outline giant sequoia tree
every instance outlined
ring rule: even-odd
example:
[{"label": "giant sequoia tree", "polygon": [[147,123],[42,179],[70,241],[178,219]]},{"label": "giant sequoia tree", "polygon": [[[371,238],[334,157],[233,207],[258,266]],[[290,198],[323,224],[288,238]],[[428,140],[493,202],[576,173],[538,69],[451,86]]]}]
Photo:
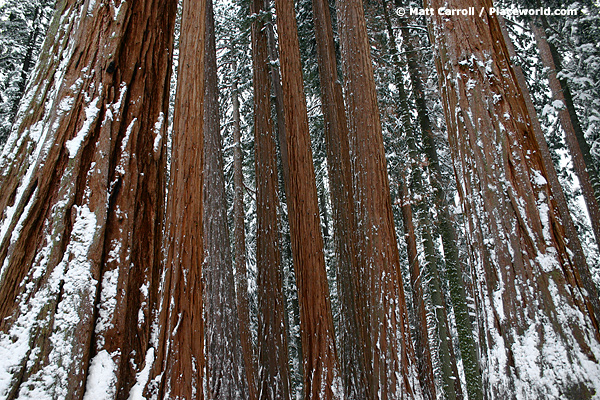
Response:
[{"label": "giant sequoia tree", "polygon": [[[439,47],[438,71],[449,131],[449,139],[462,202],[468,219],[467,229],[475,257],[476,291],[481,305],[477,315],[485,336],[480,337],[485,386],[491,398],[559,398],[580,399],[591,398],[598,386],[600,348],[597,314],[588,297],[596,295],[595,288],[585,285],[580,273],[588,266],[575,264],[572,252],[565,243],[565,233],[557,206],[547,181],[547,174],[532,127],[530,115],[515,77],[497,19],[486,12],[482,18],[448,17],[436,16],[432,19],[433,39]],[[427,5],[437,9],[443,3],[431,0]],[[491,7],[491,2],[479,1],[475,7]],[[468,4],[455,1],[451,6],[460,8]]]},{"label": "giant sequoia tree", "polygon": [[171,54],[176,6],[173,2],[147,1],[99,4],[77,1],[60,1],[42,55],[17,123],[2,155],[1,206],[3,210],[0,245],[0,256],[3,265],[0,280],[1,347],[3,360],[0,394],[3,398],[81,398],[83,394],[126,397],[130,391],[145,385],[141,372],[152,360],[155,349],[150,341],[152,313],[157,307],[161,249],[161,226],[164,213],[164,162],[162,137],[166,136],[165,116],[167,112]]},{"label": "giant sequoia tree", "polygon": [[208,0],[206,15],[205,60],[205,88],[203,132],[204,138],[204,200],[203,232],[204,246],[203,270],[205,338],[206,347],[207,397],[211,399],[244,399],[248,397],[247,383],[239,329],[234,277],[227,217],[227,208],[224,169],[220,123],[215,28],[212,0]]},{"label": "giant sequoia tree", "polygon": [[340,397],[340,385],[332,317],[323,250],[323,241],[321,233],[315,176],[311,153],[306,102],[304,95],[297,28],[293,0],[276,0],[280,50],[286,137],[286,146],[283,150],[287,156],[289,174],[286,184],[286,196],[289,212],[290,232],[294,265],[298,282],[298,295],[300,306],[300,311],[305,393],[306,399],[336,399]]},{"label": "giant sequoia tree", "polygon": [[[257,278],[259,315],[258,320],[258,358],[260,365],[258,390],[260,399],[281,399],[286,400],[290,399],[289,376],[287,364],[287,344],[284,319],[283,289],[281,276],[277,206],[277,174],[275,144],[273,134],[273,126],[270,116],[271,111],[269,89],[267,37],[263,19],[258,18],[252,22],[252,47],[254,94],[255,165],[257,189]],[[259,14],[264,8],[264,0],[253,0],[252,11]]]},{"label": "giant sequoia tree", "polygon": [[324,0],[313,0],[314,25],[319,65],[319,79],[321,90],[321,104],[323,112],[328,172],[331,183],[331,199],[333,211],[333,218],[335,249],[337,260],[337,278],[340,300],[339,358],[345,395],[349,399],[363,399],[367,397],[367,388],[364,346],[364,341],[361,337],[363,322],[363,315],[357,300],[359,275],[356,242],[356,221],[354,217],[354,202],[347,120],[345,112],[342,88],[338,75],[333,32],[328,2]]},{"label": "giant sequoia tree", "polygon": [[380,120],[362,2],[351,0],[337,3],[343,66],[347,94],[346,103],[350,136],[350,148],[354,156],[352,167],[356,206],[358,259],[360,282],[358,288],[359,298],[358,302],[363,321],[361,333],[366,354],[367,391],[369,398],[375,398],[379,393],[384,398],[414,397],[414,389],[415,362],[400,271],[400,263],[392,213],[388,178],[387,174]]}]

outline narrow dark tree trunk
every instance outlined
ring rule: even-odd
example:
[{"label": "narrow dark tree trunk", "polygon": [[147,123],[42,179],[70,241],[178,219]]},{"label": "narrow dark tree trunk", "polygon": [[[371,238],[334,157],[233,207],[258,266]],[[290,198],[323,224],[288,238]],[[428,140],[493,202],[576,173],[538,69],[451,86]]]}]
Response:
[{"label": "narrow dark tree trunk", "polygon": [[543,27],[531,21],[530,26],[534,34],[543,64],[548,69],[547,73],[553,101],[561,103],[561,107],[558,111],[559,119],[565,135],[565,140],[569,148],[575,172],[578,178],[581,189],[590,218],[593,231],[599,248],[600,248],[600,178],[591,155],[589,145],[586,140],[580,123],[574,107],[572,97],[567,82],[563,79],[559,79],[557,74],[561,72],[561,61],[557,49],[547,39],[544,27],[547,27],[547,22],[542,20]]},{"label": "narrow dark tree trunk", "polygon": [[[425,285],[431,282],[437,282],[439,287],[439,275],[435,263],[427,263],[423,265],[419,264],[417,245],[422,227],[418,226],[415,231],[415,223],[428,223],[422,218],[413,218],[413,211],[411,193],[423,194],[422,179],[422,167],[416,164],[420,156],[416,148],[416,133],[411,120],[409,101],[404,85],[402,66],[398,53],[397,47],[386,0],[380,2],[389,41],[384,44],[391,56],[393,79],[397,93],[394,97],[399,116],[397,136],[403,137],[408,148],[409,159],[404,168],[408,171],[412,171],[408,177],[402,170],[399,181],[404,233],[406,238],[411,285],[413,292],[413,302],[416,328],[414,332],[416,357],[418,361],[417,368],[424,398],[429,399],[436,399],[436,391],[432,357],[432,352],[447,348],[447,346],[432,348],[428,328],[426,303],[424,297],[428,289]],[[443,394],[449,398],[454,398],[454,387],[446,386],[447,391]],[[434,309],[443,308],[445,304],[433,304]],[[426,253],[426,260],[434,258],[432,254]],[[450,380],[451,376],[442,376],[444,382]],[[447,366],[442,372],[450,371],[452,366]],[[441,359],[450,359],[450,357],[437,357]],[[448,339],[437,336],[443,341]],[[439,323],[433,329],[438,330]],[[425,250],[433,248],[426,246]],[[406,186],[410,182],[411,187]],[[442,323],[446,321],[435,321]]]},{"label": "narrow dark tree trunk", "polygon": [[[21,98],[23,97],[28,79],[35,62],[34,58],[34,53],[38,48],[39,44],[38,43],[39,37],[42,33],[42,24],[40,20],[43,16],[44,4],[38,4],[35,9],[33,19],[32,21],[33,29],[28,38],[26,48],[26,52],[23,58],[18,86],[18,95],[13,100],[9,117],[10,122],[14,122],[19,108]],[[7,137],[0,137],[0,143],[4,143]]]},{"label": "narrow dark tree trunk", "polygon": [[205,350],[206,358],[206,391],[208,399],[248,399],[248,388],[240,336],[229,232],[227,221],[227,208],[222,144],[220,128],[219,96],[214,18],[212,0],[207,0],[206,22],[205,59],[204,139],[204,240],[204,259],[202,276],[204,289]]},{"label": "narrow dark tree trunk", "polygon": [[399,256],[393,221],[389,187],[375,84],[362,2],[358,0],[336,2],[342,53],[342,64],[345,78],[350,147],[353,157],[353,183],[355,194],[358,239],[356,245],[358,250],[359,272],[361,279],[359,304],[363,304],[363,337],[366,341],[366,363],[369,397],[387,399],[414,396],[413,386],[419,384],[412,379],[416,375],[413,345],[411,340],[400,268]]},{"label": "narrow dark tree trunk", "polygon": [[[268,44],[263,20],[257,18],[252,25],[252,46],[253,64],[255,151],[257,196],[257,261],[258,275],[257,279],[258,293],[258,341],[259,379],[258,383],[259,399],[272,400],[279,399],[286,400],[290,398],[287,339],[285,328],[285,315],[280,262],[278,216],[277,175],[276,152],[271,119],[270,86],[268,71]],[[264,0],[253,0],[252,12],[258,14],[264,10]]]},{"label": "narrow dark tree trunk", "polygon": [[365,361],[365,342],[361,335],[362,319],[362,311],[357,302],[359,273],[356,252],[356,226],[352,185],[351,165],[348,138],[348,129],[341,84],[338,77],[332,26],[328,2],[324,0],[313,0],[313,9],[322,105],[324,120],[328,175],[330,180],[330,194],[333,213],[333,222],[340,310],[339,354],[342,379],[346,398],[360,400],[367,399],[367,383]]},{"label": "narrow dark tree trunk", "polygon": [[[530,115],[513,71],[498,20],[487,13],[492,1],[481,0],[474,3],[458,0],[451,7],[485,9],[481,18],[459,16],[446,18],[435,14],[432,18],[432,36],[438,52],[437,66],[455,172],[469,227],[469,240],[473,243],[476,292],[482,307],[477,310],[484,330],[482,362],[488,397],[510,399],[516,398],[589,399],[598,389],[594,383],[600,372],[600,348],[596,316],[588,307],[589,297],[571,252],[566,247],[564,230],[557,205],[547,180],[548,175],[531,123],[536,116]],[[426,7],[438,8],[445,5],[441,0],[426,1]],[[546,380],[547,375],[556,379]]]},{"label": "narrow dark tree trunk", "polygon": [[0,352],[3,358],[0,386],[0,397],[11,400],[18,397],[76,399],[104,396],[122,399],[146,385],[141,373],[154,359],[157,343],[151,340],[151,315],[156,311],[159,287],[165,176],[162,138],[166,133],[164,118],[168,110],[169,81],[176,3],[147,0],[121,4],[120,12],[112,5],[95,6],[90,2],[60,1],[27,98],[30,102],[24,107],[0,160],[0,203],[3,214],[0,223]]},{"label": "narrow dark tree trunk", "polygon": [[337,363],[334,333],[320,224],[316,183],[311,151],[306,104],[303,87],[296,19],[293,0],[275,0],[280,49],[280,60],[283,88],[283,96],[287,146],[286,151],[289,169],[289,179],[286,183],[286,197],[288,206],[293,258],[297,279],[300,308],[300,324],[302,341],[305,399],[336,399],[341,397],[340,378]]},{"label": "narrow dark tree trunk", "polygon": [[173,140],[169,195],[167,201],[167,209],[165,235],[166,257],[162,287],[162,302],[158,323],[160,327],[160,349],[152,376],[159,377],[158,398],[203,399],[203,374],[205,369],[202,271],[203,253],[203,142],[203,123],[205,86],[204,79],[206,0],[184,0],[182,14],[178,78],[173,121]]},{"label": "narrow dark tree trunk", "polygon": [[236,274],[236,291],[240,337],[246,374],[246,380],[248,384],[248,400],[257,400],[256,385],[256,367],[255,352],[250,330],[248,296],[248,284],[246,260],[245,216],[244,203],[243,158],[241,136],[240,109],[238,87],[237,81],[232,82],[232,97],[234,156],[234,195],[233,199],[234,217],[234,258]]},{"label": "narrow dark tree trunk", "polygon": [[[40,39],[43,38],[48,28],[49,21],[47,20],[50,6],[50,0],[43,0],[26,7],[33,7],[33,16],[27,20],[27,29],[31,30],[24,45],[25,53],[20,61],[20,65],[13,65],[21,70],[17,79],[6,78],[14,81],[6,81],[10,85],[16,86],[16,91],[7,95],[10,97],[6,103],[6,109],[1,110],[0,114],[3,114],[7,125],[0,128],[0,149],[6,141],[12,126],[15,122],[21,101],[26,91],[26,87],[40,51]],[[8,34],[17,34],[17,32],[11,32]],[[4,8],[8,7],[5,3]]]},{"label": "narrow dark tree trunk", "polygon": [[[404,45],[407,51],[407,61],[416,107],[418,120],[421,132],[424,151],[428,158],[431,183],[438,212],[439,226],[443,247],[446,271],[451,300],[457,326],[459,347],[465,375],[467,391],[469,399],[482,399],[483,394],[480,368],[472,323],[468,307],[463,274],[467,267],[464,261],[460,259],[458,247],[458,235],[456,231],[456,223],[450,211],[449,201],[446,197],[445,184],[440,163],[435,144],[435,138],[426,103],[422,74],[413,43],[414,39],[406,27],[401,30]],[[444,346],[444,329],[438,318],[440,346]],[[460,382],[456,378],[454,388],[457,396],[461,396]],[[448,380],[449,374],[445,374],[445,385],[449,386]],[[446,339],[449,352],[451,347],[451,342]],[[454,356],[451,351],[448,355],[451,360]],[[452,365],[453,372],[457,365]],[[435,312],[442,312],[439,308]]]},{"label": "narrow dark tree trunk", "polygon": [[[411,201],[405,179],[402,175],[400,183],[400,195],[403,229],[407,244],[408,264],[410,276],[410,284],[412,289],[414,313],[414,322],[415,354],[418,361],[417,365],[417,369],[423,392],[424,399],[435,399],[435,387],[433,373],[432,358],[430,350],[429,341],[427,317],[427,312],[424,299],[424,288],[423,277],[427,277],[420,265],[417,244],[417,237],[415,230]],[[449,399],[450,395],[444,393]]]},{"label": "narrow dark tree trunk", "polygon": [[[284,182],[288,182],[289,178],[289,166],[285,149],[287,148],[287,139],[285,125],[285,116],[283,102],[283,91],[281,81],[280,68],[277,66],[278,58],[277,46],[272,22],[269,20],[265,25],[265,29],[268,41],[270,74],[274,97],[276,121],[277,135],[280,148],[283,178]],[[265,0],[266,5],[270,4],[270,0]]]}]

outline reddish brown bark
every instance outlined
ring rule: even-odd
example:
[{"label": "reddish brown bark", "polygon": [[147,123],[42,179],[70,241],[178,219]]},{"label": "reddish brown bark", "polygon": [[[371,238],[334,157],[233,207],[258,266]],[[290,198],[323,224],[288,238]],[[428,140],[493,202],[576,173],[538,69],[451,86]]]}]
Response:
[{"label": "reddish brown bark", "polygon": [[[3,157],[0,204],[5,212],[2,220],[0,252],[3,268],[0,284],[1,340],[8,338],[0,347],[14,358],[16,364],[6,371],[11,378],[2,382],[0,397],[9,398],[26,395],[53,398],[81,399],[85,393],[94,396],[85,379],[106,379],[108,395],[126,399],[146,361],[152,362],[150,315],[157,305],[164,190],[164,161],[161,137],[166,136],[166,124],[160,124],[168,110],[168,89],[174,21],[176,8],[174,3],[149,0],[122,4],[118,10],[112,5],[97,6],[75,1],[60,2],[29,93],[26,113],[20,115],[17,135],[10,139]],[[97,367],[101,360],[108,367],[102,374]]]},{"label": "reddish brown bark", "polygon": [[203,399],[204,340],[202,272],[203,252],[203,169],[204,57],[206,0],[184,0],[183,5],[177,90],[174,113],[171,175],[166,220],[166,238],[167,256],[164,267],[163,302],[159,322],[161,330],[159,353],[154,368],[154,376],[162,375],[159,397],[187,399]]},{"label": "reddish brown bark", "polygon": [[303,87],[297,28],[293,0],[275,0],[279,41],[287,145],[286,151],[289,168],[289,179],[286,183],[286,197],[288,206],[293,258],[297,277],[304,374],[305,378],[304,387],[306,399],[330,399],[339,397],[339,381],[333,325],[323,250],[316,186],[311,151],[306,104]]},{"label": "reddish brown bark", "polygon": [[333,213],[334,240],[337,259],[337,274],[340,309],[339,357],[345,397],[349,399],[367,399],[367,386],[365,360],[365,341],[361,335],[362,331],[364,306],[358,304],[358,287],[359,273],[356,252],[356,222],[354,218],[354,203],[348,135],[348,129],[341,84],[338,77],[332,26],[328,2],[324,0],[313,0],[313,7],[321,96],[321,106],[323,111],[328,173],[330,181],[330,194]]},{"label": "reddish brown bark", "polygon": [[[551,191],[560,215],[560,220],[565,229],[565,239],[566,245],[572,252],[573,259],[582,280],[582,284],[589,293],[589,302],[587,305],[589,312],[594,314],[596,322],[600,321],[600,297],[593,281],[591,275],[580,240],[578,233],[571,216],[566,198],[562,188],[544,135],[538,118],[532,118],[531,121],[534,134],[539,147],[541,156],[545,166]],[[529,114],[533,116],[537,115],[527,84],[523,71],[519,65],[514,65],[514,69],[515,75]],[[512,59],[517,56],[505,26],[503,19],[499,18],[503,36],[504,37],[509,55]]]},{"label": "reddish brown bark", "polygon": [[[589,299],[573,257],[566,247],[564,230],[557,205],[547,181],[548,174],[530,122],[536,115],[530,115],[511,65],[509,55],[497,19],[487,14],[491,1],[482,0],[475,2],[455,1],[451,7],[484,9],[482,18],[461,16],[452,17],[432,16],[433,39],[439,51],[437,64],[455,172],[469,227],[469,239],[472,244],[477,297],[483,306],[477,310],[485,335],[482,339],[484,381],[488,381],[487,396],[514,399],[519,397],[585,399],[590,398],[596,389],[592,383],[599,372],[600,347],[595,316],[587,306]],[[446,4],[437,0],[425,4],[436,9]],[[549,374],[556,377],[550,383],[540,378]]]},{"label": "reddish brown bark", "polygon": [[389,186],[374,78],[362,1],[349,0],[337,3],[340,40],[342,47],[342,64],[345,78],[347,107],[350,137],[350,148],[355,159],[353,165],[353,184],[355,191],[359,257],[359,274],[362,280],[359,292],[365,306],[363,312],[365,316],[363,336],[366,340],[366,357],[369,397],[392,398],[413,397],[415,359],[409,328],[392,213]]},{"label": "reddish brown bark", "polygon": [[[256,19],[252,25],[252,43],[254,100],[255,162],[257,193],[257,264],[258,274],[257,279],[258,301],[258,347],[259,373],[258,390],[260,399],[281,399],[285,400],[290,398],[287,351],[287,336],[285,330],[285,317],[281,271],[281,257],[279,247],[277,175],[276,152],[271,117],[270,88],[270,80],[268,72],[268,54],[267,39],[263,21]],[[264,8],[264,0],[254,0],[252,9],[253,13],[260,13]]]}]

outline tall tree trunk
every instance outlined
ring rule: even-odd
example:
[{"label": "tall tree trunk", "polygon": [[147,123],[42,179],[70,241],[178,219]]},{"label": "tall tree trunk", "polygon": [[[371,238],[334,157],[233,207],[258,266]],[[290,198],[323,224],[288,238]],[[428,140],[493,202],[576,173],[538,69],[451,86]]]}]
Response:
[{"label": "tall tree trunk", "polygon": [[232,82],[232,98],[234,154],[234,194],[233,198],[234,218],[234,257],[236,276],[236,291],[238,315],[239,330],[248,387],[248,400],[257,400],[256,385],[256,367],[255,352],[250,330],[248,296],[248,283],[246,262],[244,192],[243,171],[243,155],[241,137],[240,109],[237,79]]},{"label": "tall tree trunk", "polygon": [[286,189],[293,257],[297,280],[300,309],[300,320],[305,381],[304,386],[306,399],[335,399],[341,396],[340,378],[337,363],[333,322],[330,303],[321,232],[315,174],[312,159],[306,103],[303,86],[298,37],[294,6],[294,2],[290,0],[275,0],[280,49],[280,59],[283,87],[283,96],[287,146],[285,150],[288,159],[289,175]]},{"label": "tall tree trunk", "polygon": [[590,152],[590,148],[586,140],[573,104],[572,97],[567,82],[563,79],[559,79],[557,74],[561,72],[561,62],[557,49],[547,39],[544,27],[548,27],[547,22],[542,20],[543,27],[538,25],[535,21],[530,21],[530,26],[534,34],[542,62],[548,70],[547,75],[552,93],[552,101],[561,103],[561,107],[558,111],[559,119],[564,132],[576,175],[577,175],[590,218],[592,227],[598,247],[600,248],[600,176],[596,168]]},{"label": "tall tree trunk", "polygon": [[353,183],[355,194],[358,239],[356,247],[362,250],[358,253],[360,284],[360,297],[359,304],[363,304],[364,325],[363,336],[366,340],[366,364],[369,393],[369,398],[413,398],[418,383],[412,378],[416,375],[413,345],[411,340],[399,261],[399,256],[394,228],[389,187],[374,79],[362,2],[357,0],[336,2],[342,53],[342,64],[345,78],[348,122],[350,135],[350,148],[353,155]]},{"label": "tall tree trunk", "polygon": [[348,132],[348,128],[341,85],[338,75],[329,3],[325,0],[313,0],[314,23],[318,57],[318,63],[321,93],[321,105],[323,110],[328,174],[330,181],[330,194],[333,213],[333,222],[340,310],[339,355],[345,398],[362,400],[368,398],[365,359],[365,341],[362,337],[363,315],[364,308],[357,303],[359,274],[356,244],[356,228]]},{"label": "tall tree trunk", "polygon": [[161,347],[152,375],[159,379],[158,398],[203,399],[203,373],[205,369],[202,272],[203,252],[203,142],[204,95],[205,91],[204,72],[206,1],[184,0],[183,5],[180,40],[179,66],[173,123],[173,141],[170,185],[168,196],[165,235],[166,257],[162,287],[162,303],[157,322],[161,329],[160,334]]},{"label": "tall tree trunk", "polygon": [[[589,295],[582,285],[579,271],[565,245],[565,233],[557,206],[547,181],[547,172],[530,122],[536,115],[530,115],[515,77],[497,18],[486,13],[492,5],[490,1],[481,0],[474,3],[458,0],[451,7],[485,9],[482,18],[459,16],[446,18],[435,14],[431,19],[433,40],[438,50],[437,67],[445,110],[452,156],[459,189],[469,223],[469,240],[474,244],[475,258],[476,289],[482,305],[478,312],[485,330],[482,362],[489,398],[546,398],[589,399],[598,388],[600,347],[595,314],[588,309]],[[425,2],[427,7],[437,8],[446,4],[439,0]],[[542,379],[552,375],[552,380]]]},{"label": "tall tree trunk", "polygon": [[[412,288],[415,327],[414,331],[416,360],[418,360],[417,369],[423,392],[424,399],[435,399],[435,384],[433,375],[432,356],[430,350],[427,317],[427,311],[425,306],[423,277],[428,277],[422,269],[420,265],[417,244],[417,235],[416,235],[410,196],[406,183],[405,177],[401,175],[399,184],[400,188],[400,196],[403,227],[407,244],[408,264],[410,276],[410,284]],[[452,392],[444,392],[447,398],[451,398]]]},{"label": "tall tree trunk", "polygon": [[91,2],[63,1],[59,4],[27,97],[28,101],[0,160],[2,174],[0,203],[3,213],[0,225],[0,353],[3,359],[0,384],[0,396],[8,400],[19,397],[81,399],[85,395],[92,397],[127,398],[130,393],[145,386],[142,371],[152,363],[157,344],[151,340],[150,317],[157,307],[160,269],[165,167],[161,139],[166,133],[166,124],[161,123],[168,110],[169,79],[176,5],[172,2],[149,0],[122,4],[118,10],[109,5],[95,7]]},{"label": "tall tree trunk", "polygon": [[204,240],[204,259],[202,277],[203,281],[206,360],[206,391],[208,399],[248,399],[248,388],[240,336],[228,223],[222,143],[220,129],[219,96],[214,18],[212,0],[207,0],[206,22],[205,59],[204,141]]},{"label": "tall tree trunk", "polygon": [[[283,102],[283,92],[279,67],[276,65],[279,59],[272,20],[268,20],[265,25],[265,29],[268,41],[270,74],[274,97],[276,121],[277,134],[280,150],[283,178],[284,182],[288,182],[289,178],[289,165],[285,149],[287,148],[287,139],[285,127],[285,116]],[[265,0],[265,7],[269,6],[270,0]]]},{"label": "tall tree trunk", "polygon": [[[257,250],[258,320],[259,398],[264,399],[279,399],[286,400],[290,398],[287,339],[285,329],[285,315],[280,262],[278,216],[277,175],[276,152],[271,119],[270,84],[268,73],[268,46],[264,23],[261,19],[256,19],[252,24],[252,45],[254,96],[255,164],[257,192]],[[252,12],[259,15],[264,9],[264,0],[253,0]]]},{"label": "tall tree trunk", "polygon": [[[571,250],[574,263],[579,271],[583,286],[588,292],[589,303],[587,305],[590,313],[594,313],[596,321],[600,321],[600,297],[596,286],[592,278],[575,225],[572,220],[567,201],[559,180],[548,146],[539,121],[537,118],[531,118],[532,128],[539,147],[541,156],[548,175],[548,179],[553,198],[555,199],[559,213],[561,222],[565,228],[565,240],[567,247]],[[529,114],[533,116],[537,115],[526,81],[523,71],[519,65],[514,65],[514,70],[517,82],[522,93]],[[506,44],[509,56],[513,59],[517,56],[512,42],[505,27],[505,20],[499,17],[499,21]]]},{"label": "tall tree trunk", "polygon": [[[406,236],[411,284],[413,291],[413,301],[415,309],[415,350],[418,361],[417,368],[424,398],[429,399],[436,399],[436,391],[432,355],[433,350],[437,360],[449,361],[453,359],[449,354],[440,354],[440,351],[450,349],[447,345],[448,338],[439,335],[431,338],[445,343],[432,349],[429,333],[426,304],[424,297],[426,292],[430,300],[442,300],[441,296],[430,296],[431,292],[427,286],[439,287],[439,273],[435,262],[428,262],[435,259],[435,254],[426,253],[424,265],[420,265],[418,257],[417,242],[426,238],[420,238],[424,226],[415,226],[415,219],[418,225],[424,225],[429,223],[428,218],[423,217],[423,212],[417,214],[417,219],[413,218],[412,192],[419,196],[428,197],[423,191],[423,169],[421,165],[417,165],[420,155],[417,150],[416,141],[416,133],[411,119],[409,101],[404,85],[403,70],[386,2],[383,0],[378,3],[381,7],[389,42],[384,45],[391,56],[392,63],[393,81],[396,87],[397,93],[394,97],[399,116],[399,121],[397,135],[404,138],[408,149],[409,159],[404,168],[411,174],[406,177],[404,171],[400,173],[400,188],[404,231]],[[455,383],[459,375],[446,375],[452,372],[452,365],[446,365],[439,370],[444,374],[441,378],[444,385],[444,395],[448,398],[455,398],[455,387],[451,384],[453,377]],[[445,303],[432,303],[433,310],[438,311],[445,308]],[[446,321],[439,321],[436,317],[434,330],[437,334],[439,327],[444,325]],[[426,245],[422,250],[434,250],[432,246]]]},{"label": "tall tree trunk", "polygon": [[[407,28],[402,28],[401,33],[407,52],[407,64],[416,104],[417,115],[422,137],[423,149],[428,158],[431,181],[438,213],[440,235],[442,240],[447,280],[458,333],[458,342],[465,375],[467,392],[469,399],[483,399],[481,375],[474,333],[467,303],[463,274],[466,269],[466,263],[460,259],[458,247],[458,235],[456,231],[456,223],[450,212],[450,202],[446,197],[445,184],[440,163],[435,144],[435,137],[427,108],[422,75],[413,43],[414,39]],[[441,346],[443,346],[444,328],[438,323]],[[455,393],[461,392],[460,383],[457,378],[455,386]],[[452,343],[448,342],[449,350]],[[449,353],[448,357],[455,357]],[[436,312],[442,312],[439,308]]]}]

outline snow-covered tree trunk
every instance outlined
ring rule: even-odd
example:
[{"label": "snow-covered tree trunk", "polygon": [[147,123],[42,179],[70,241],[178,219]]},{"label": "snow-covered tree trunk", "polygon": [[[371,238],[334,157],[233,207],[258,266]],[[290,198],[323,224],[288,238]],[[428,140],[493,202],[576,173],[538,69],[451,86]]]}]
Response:
[{"label": "snow-covered tree trunk", "polygon": [[[281,270],[281,256],[279,248],[278,209],[276,151],[271,118],[270,81],[268,70],[268,45],[264,21],[259,18],[253,21],[251,29],[252,40],[254,102],[255,158],[255,165],[257,196],[257,281],[258,303],[258,360],[259,364],[258,385],[258,398],[272,400],[279,399],[286,400],[290,399],[290,386],[289,382],[287,338],[285,330],[285,316]],[[259,15],[264,9],[264,0],[254,0],[252,4],[252,12]]]},{"label": "snow-covered tree trunk", "polygon": [[0,228],[0,316],[1,398],[14,398],[124,398],[144,388],[155,352],[150,321],[157,304],[165,176],[162,138],[166,131],[163,117],[167,114],[171,55],[176,3],[151,0],[133,2],[60,0],[38,64],[17,117],[17,122],[1,156],[0,207],[3,211]]},{"label": "snow-covered tree trunk", "polygon": [[165,258],[161,286],[161,307],[155,319],[160,331],[158,338],[158,353],[152,372],[152,385],[157,385],[157,398],[203,399],[203,374],[205,369],[202,271],[203,255],[203,121],[205,84],[204,80],[205,26],[206,0],[184,0],[182,10],[177,87],[173,120],[173,132],[172,157],[165,225]]},{"label": "snow-covered tree trunk", "polygon": [[433,373],[432,357],[429,342],[427,311],[425,303],[424,281],[428,276],[420,265],[416,233],[410,196],[406,182],[406,178],[402,175],[398,184],[400,187],[400,195],[403,229],[407,244],[408,265],[410,276],[410,283],[412,290],[414,317],[414,331],[413,335],[415,343],[415,354],[417,361],[417,369],[423,392],[423,399],[435,399],[435,387]]},{"label": "snow-covered tree trunk", "polygon": [[356,237],[357,236],[352,184],[352,176],[347,123],[342,88],[338,75],[329,3],[325,0],[313,0],[314,25],[317,47],[319,75],[321,91],[321,106],[323,110],[328,174],[330,181],[330,193],[333,215],[333,222],[340,309],[340,326],[338,351],[345,395],[347,399],[363,400],[367,398],[367,382],[365,366],[364,341],[361,337],[363,323],[361,310],[357,302],[359,273],[357,260]]},{"label": "snow-covered tree trunk", "polygon": [[[579,271],[580,277],[582,281],[582,285],[588,292],[588,297],[591,304],[591,309],[595,314],[596,321],[600,321],[600,297],[591,275],[577,230],[570,213],[568,206],[567,200],[562,188],[539,120],[533,117],[531,121],[534,134],[538,144],[540,153],[546,169],[548,182],[559,213],[561,222],[565,230],[565,241],[567,246],[572,252],[572,256],[574,264]],[[530,115],[536,115],[536,110],[531,97],[523,71],[519,65],[514,65],[514,69],[516,80],[522,93],[528,111]],[[509,55],[513,60],[516,56],[516,52],[506,29],[505,20],[499,17],[499,20]]]},{"label": "snow-covered tree trunk", "polygon": [[303,80],[294,5],[293,0],[276,0],[275,5],[277,12],[277,29],[279,38],[284,110],[286,129],[286,149],[282,149],[287,155],[289,170],[289,179],[286,183],[286,197],[289,213],[290,232],[294,265],[297,278],[303,360],[305,399],[341,399],[341,384],[337,362],[335,339],[323,249],[315,175],[311,150],[306,103],[303,86]]},{"label": "snow-covered tree trunk", "polygon": [[[447,198],[440,160],[437,152],[433,128],[427,108],[421,71],[416,55],[414,39],[407,28],[403,28],[401,32],[407,51],[407,64],[415,100],[418,119],[422,137],[423,149],[428,158],[431,184],[438,213],[440,235],[442,240],[446,272],[450,294],[450,298],[455,316],[458,335],[459,348],[465,373],[467,392],[470,399],[481,399],[483,395],[482,390],[481,374],[478,360],[477,347],[467,304],[465,287],[462,275],[466,268],[466,263],[460,259],[457,241],[456,223],[450,212],[450,202]],[[459,388],[455,385],[458,394]]]},{"label": "snow-covered tree trunk", "polygon": [[366,363],[369,398],[413,398],[419,391],[413,345],[411,340],[401,274],[399,256],[393,221],[389,186],[371,57],[362,2],[355,0],[337,2],[338,21],[342,51],[342,65],[345,79],[347,108],[355,195],[358,239],[357,243],[360,281],[359,294],[360,311],[364,319],[362,336],[365,341]]},{"label": "snow-covered tree trunk", "polygon": [[469,3],[457,0],[449,4],[435,0],[426,2],[426,7],[485,8],[481,18],[464,16],[447,17],[438,15],[432,17],[432,37],[438,51],[437,67],[446,116],[453,162],[464,210],[468,220],[468,234],[475,261],[476,290],[480,306],[478,314],[483,330],[481,359],[488,398],[510,398],[587,399],[600,389],[600,350],[597,321],[570,250],[565,245],[565,233],[547,181],[547,172],[531,127],[533,115],[529,113],[516,80],[498,21],[487,13],[492,2],[484,0]]},{"label": "snow-covered tree trunk", "polygon": [[204,304],[206,376],[206,388],[207,399],[248,399],[248,389],[240,336],[228,223],[223,154],[220,126],[219,99],[215,30],[212,0],[207,0],[206,18],[205,61],[204,136],[204,260],[202,273]]},{"label": "snow-covered tree trunk", "polygon": [[571,95],[567,82],[558,78],[558,75],[561,71],[561,65],[557,50],[547,39],[545,30],[534,21],[530,21],[530,25],[536,40],[542,62],[547,69],[547,75],[550,88],[552,92],[553,106],[558,109],[558,114],[561,125],[565,134],[565,138],[573,164],[574,170],[578,177],[581,190],[589,215],[596,242],[600,249],[600,179],[590,152],[590,147],[587,142],[573,103]]}]

